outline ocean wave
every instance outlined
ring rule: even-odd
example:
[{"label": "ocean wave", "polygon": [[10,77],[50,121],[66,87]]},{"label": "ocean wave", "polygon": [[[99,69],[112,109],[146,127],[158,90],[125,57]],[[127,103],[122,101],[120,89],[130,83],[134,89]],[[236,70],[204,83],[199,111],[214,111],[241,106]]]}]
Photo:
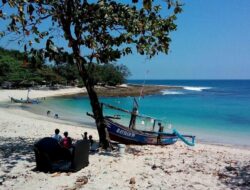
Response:
[{"label": "ocean wave", "polygon": [[162,95],[181,95],[185,93],[178,91],[176,91],[164,90],[163,92],[162,90]]},{"label": "ocean wave", "polygon": [[183,89],[191,91],[200,91],[198,92],[205,90],[211,89],[211,87],[198,87],[188,86],[184,86]]}]

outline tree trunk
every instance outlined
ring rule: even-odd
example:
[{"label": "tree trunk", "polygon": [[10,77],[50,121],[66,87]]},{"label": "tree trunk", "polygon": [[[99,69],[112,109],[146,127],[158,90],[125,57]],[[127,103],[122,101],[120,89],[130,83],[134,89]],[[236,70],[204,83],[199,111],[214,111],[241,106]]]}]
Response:
[{"label": "tree trunk", "polygon": [[94,88],[94,85],[90,77],[82,76],[82,79],[84,83],[87,90],[90,101],[90,102],[94,116],[99,136],[100,146],[106,149],[109,145],[106,134],[105,125],[102,109],[96,92]]},{"label": "tree trunk", "polygon": [[[103,115],[102,110],[97,94],[94,89],[94,84],[91,79],[91,75],[87,70],[83,64],[87,62],[81,56],[80,49],[81,41],[80,43],[81,35],[75,31],[75,33],[76,39],[74,39],[71,33],[71,29],[72,19],[71,14],[74,10],[73,1],[65,1],[64,4],[64,15],[62,12],[60,15],[60,19],[62,26],[63,30],[65,33],[68,39],[69,44],[72,48],[73,53],[75,58],[79,73],[84,83],[87,90],[95,120],[99,136],[100,146],[104,147],[102,148],[107,148],[109,144],[106,138],[107,134],[106,136],[105,124]],[[75,22],[76,28],[80,28],[81,26],[79,22]]]}]

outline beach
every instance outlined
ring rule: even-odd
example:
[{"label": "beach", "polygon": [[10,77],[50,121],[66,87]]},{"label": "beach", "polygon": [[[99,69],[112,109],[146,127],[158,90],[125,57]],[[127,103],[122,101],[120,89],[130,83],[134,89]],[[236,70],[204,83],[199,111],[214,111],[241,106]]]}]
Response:
[{"label": "beach", "polygon": [[[126,146],[126,153],[101,151],[89,156],[89,165],[78,172],[74,173],[45,173],[35,171],[36,167],[33,146],[36,141],[47,136],[51,136],[57,127],[61,132],[68,131],[70,136],[76,140],[82,138],[82,134],[86,131],[93,136],[94,140],[98,140],[97,130],[74,123],[70,123],[50,117],[34,114],[18,108],[18,106],[1,106],[0,112],[0,189],[16,190],[17,189],[53,189],[57,190],[92,189],[198,189],[211,189],[215,190],[234,189],[244,190],[250,189],[250,148],[239,148],[232,146],[226,146],[197,143],[194,147],[188,147],[180,142],[170,146]],[[85,89],[73,88],[67,89],[42,91],[36,90],[30,91],[30,98],[37,98],[77,94],[85,91]],[[9,101],[9,95],[18,98],[26,98],[27,94],[27,90],[0,90],[0,100],[3,102]]]},{"label": "beach", "polygon": [[66,89],[50,90],[31,90],[29,93],[28,90],[14,90],[1,90],[0,93],[0,102],[5,102],[10,101],[10,97],[13,97],[17,99],[27,99],[28,92],[30,98],[40,98],[56,96],[62,96],[76,94],[82,93],[86,93],[86,89],[84,88],[64,88]]}]

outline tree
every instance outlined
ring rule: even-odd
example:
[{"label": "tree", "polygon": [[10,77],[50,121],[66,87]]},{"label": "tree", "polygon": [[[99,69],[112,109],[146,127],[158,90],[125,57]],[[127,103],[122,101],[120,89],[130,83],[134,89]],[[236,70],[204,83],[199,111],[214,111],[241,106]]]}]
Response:
[{"label": "tree", "polygon": [[[144,1],[132,0],[131,4],[126,4],[111,0],[105,0],[91,1],[91,3],[87,0],[3,0],[0,12],[0,17],[8,21],[7,31],[0,32],[2,36],[6,35],[10,32],[14,32],[19,35],[19,43],[25,43],[24,48],[25,52],[35,43],[42,43],[46,40],[46,47],[43,51],[43,55],[49,59],[59,63],[63,62],[76,64],[80,75],[84,83],[88,93],[98,132],[101,146],[105,148],[109,145],[106,138],[104,118],[100,104],[96,93],[94,89],[94,80],[92,76],[92,72],[95,68],[94,62],[106,64],[116,61],[122,57],[136,51],[142,55],[146,55],[151,58],[161,52],[168,54],[170,40],[169,33],[175,30],[177,26],[174,22],[177,14],[181,12],[181,4],[176,0],[166,0],[166,5],[168,8],[170,16],[163,17],[160,5],[153,5],[153,0],[142,0]],[[55,35],[59,36],[68,44],[68,48],[57,47],[56,40],[53,39]],[[4,14],[4,7],[8,6],[12,9],[13,14],[9,15]],[[34,51],[33,47],[30,51]]]},{"label": "tree", "polygon": [[4,80],[4,79],[7,75],[7,73],[11,70],[9,64],[5,63],[6,62],[1,62],[1,57],[0,59],[0,85]]},{"label": "tree", "polygon": [[[24,54],[18,51],[9,50],[0,48],[0,87],[3,82],[10,82],[13,84],[12,87],[28,87],[37,84],[71,84],[75,85],[80,79],[77,68],[76,64],[69,64],[65,63],[61,64],[46,64],[41,55],[39,57],[39,53],[33,54],[30,58],[31,62],[29,63],[23,64]],[[92,73],[92,75],[95,80],[95,84],[100,83],[112,85],[120,84],[124,82],[129,73],[128,68],[124,65],[107,64],[105,65],[96,65],[95,69]]]},{"label": "tree", "polygon": [[131,74],[130,73],[128,69],[125,65],[107,64],[105,65],[97,65],[95,68],[95,70],[92,75],[95,84],[96,84],[100,83],[114,86],[118,84],[121,84],[125,82],[127,77]]}]

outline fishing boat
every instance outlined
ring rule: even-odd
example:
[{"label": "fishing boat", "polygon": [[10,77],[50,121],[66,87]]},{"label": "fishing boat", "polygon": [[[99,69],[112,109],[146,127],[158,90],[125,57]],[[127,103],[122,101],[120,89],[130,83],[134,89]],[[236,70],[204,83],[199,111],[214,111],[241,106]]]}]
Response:
[{"label": "fishing boat", "polygon": [[[175,143],[179,140],[183,141],[186,144],[190,146],[195,146],[195,136],[189,135],[182,135],[176,130],[174,130],[170,133],[164,132],[165,130],[161,123],[162,121],[158,119],[148,116],[143,115],[139,115],[137,110],[137,106],[134,106],[132,111],[130,111],[120,108],[114,106],[106,103],[101,103],[103,109],[104,107],[115,110],[130,114],[130,121],[128,126],[126,126],[122,123],[118,122],[121,118],[119,115],[111,116],[104,116],[106,127],[109,135],[109,139],[123,144],[151,145],[170,145]],[[138,129],[136,125],[136,121],[139,117],[143,125],[145,125],[145,121],[149,121],[152,125],[149,130]],[[91,114],[87,113],[88,116],[94,116]]]},{"label": "fishing boat", "polygon": [[25,99],[18,99],[11,97],[10,96],[11,102],[18,103],[32,104],[36,104],[40,103],[40,100],[36,99],[29,99],[31,98]]},{"label": "fishing boat", "polygon": [[27,96],[27,98],[25,99],[20,98],[22,99],[18,99],[11,97],[10,96],[11,102],[18,103],[33,104],[37,104],[41,102],[41,101],[37,99],[33,99],[29,98],[29,93],[31,90],[32,89],[28,89]]}]

